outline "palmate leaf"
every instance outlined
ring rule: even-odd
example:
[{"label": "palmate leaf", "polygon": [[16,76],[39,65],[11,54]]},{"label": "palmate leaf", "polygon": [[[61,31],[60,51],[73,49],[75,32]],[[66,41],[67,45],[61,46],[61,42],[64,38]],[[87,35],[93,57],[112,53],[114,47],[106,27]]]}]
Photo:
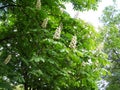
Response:
[{"label": "palmate leaf", "polygon": [[38,77],[44,74],[43,73],[40,69],[38,70],[34,70],[30,72],[29,73],[33,75]]},{"label": "palmate leaf", "polygon": [[73,51],[75,52],[77,56],[82,57],[83,57],[83,53],[78,50]]},{"label": "palmate leaf", "polygon": [[45,60],[42,56],[38,56],[34,55],[30,61],[30,62],[34,62],[38,63],[41,62],[45,62]]}]

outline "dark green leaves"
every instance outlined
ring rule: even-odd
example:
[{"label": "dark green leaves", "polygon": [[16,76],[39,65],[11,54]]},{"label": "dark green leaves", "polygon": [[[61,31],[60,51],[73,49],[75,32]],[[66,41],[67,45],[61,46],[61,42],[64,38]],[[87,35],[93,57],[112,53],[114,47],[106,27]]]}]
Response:
[{"label": "dark green leaves", "polygon": [[[83,0],[85,1],[77,0],[28,0],[30,1],[24,0],[15,0],[14,2],[10,0],[8,2],[3,0],[2,0],[1,4],[5,5],[14,4],[14,6],[7,7],[7,10],[2,9],[2,13],[0,17],[2,18],[0,21],[0,52],[2,52],[0,59],[0,64],[1,68],[0,77],[7,76],[10,80],[9,84],[13,84],[14,86],[19,85],[23,85],[26,90],[29,88],[37,90],[87,90],[97,89],[96,82],[99,78],[102,72],[100,72],[102,66],[106,65],[106,58],[104,54],[100,55],[101,54],[97,49],[97,43],[98,45],[97,39],[99,35],[95,30],[93,26],[87,23],[82,20],[75,19],[70,17],[70,15],[66,12],[60,9],[65,9],[64,2],[70,2],[74,5],[74,9],[82,11],[92,9],[96,9],[97,3],[99,1],[93,0]],[[62,22],[63,28],[56,33],[60,35],[58,39],[52,38],[56,30]],[[7,65],[3,64],[6,56],[12,55],[11,61]],[[73,41],[75,42],[71,43],[75,45],[75,47],[70,49],[70,42]],[[48,21],[45,26],[45,22],[46,18]],[[71,40],[74,35],[75,39]],[[4,84],[4,82],[0,81],[1,84]],[[37,1],[39,5],[36,6]],[[6,87],[9,86],[5,83]]]}]

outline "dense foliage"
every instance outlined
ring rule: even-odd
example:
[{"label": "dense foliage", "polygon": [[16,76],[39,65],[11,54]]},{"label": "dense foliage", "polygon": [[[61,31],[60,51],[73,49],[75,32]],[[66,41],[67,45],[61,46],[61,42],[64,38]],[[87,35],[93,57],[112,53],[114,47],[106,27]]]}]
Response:
[{"label": "dense foliage", "polygon": [[108,76],[106,77],[108,78],[106,78],[109,83],[108,88],[107,86],[107,90],[114,90],[112,89],[119,90],[120,88],[120,70],[119,72],[120,68],[120,28],[119,30],[120,26],[119,24],[120,18],[120,10],[118,9],[117,9],[116,5],[114,6],[110,6],[106,7],[104,11],[103,12],[103,16],[102,14],[101,20],[104,24],[104,27],[102,29],[104,30],[101,30],[101,34],[103,35],[104,41],[104,52],[108,54],[109,59],[112,63],[108,69],[110,70],[112,75]]},{"label": "dense foliage", "polygon": [[98,0],[83,0],[85,1],[79,0],[0,0],[0,40],[0,88],[11,89],[16,87],[13,86],[19,85],[23,85],[25,90],[97,90],[97,80],[99,80],[102,75],[106,74],[106,70],[102,68],[107,64],[107,55],[102,52],[101,50],[97,49],[100,42],[98,41],[99,35],[95,30],[93,26],[89,24],[84,22],[83,20],[71,18],[68,13],[61,9],[65,9],[63,2],[69,2],[73,3],[75,10],[83,10],[96,9]]}]

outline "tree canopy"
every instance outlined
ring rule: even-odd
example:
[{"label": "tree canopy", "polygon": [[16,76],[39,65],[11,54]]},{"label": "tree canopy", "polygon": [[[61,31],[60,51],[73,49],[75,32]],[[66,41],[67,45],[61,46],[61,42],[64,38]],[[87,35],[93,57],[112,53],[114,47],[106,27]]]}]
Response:
[{"label": "tree canopy", "polygon": [[111,74],[111,75],[106,77],[106,79],[109,83],[107,89],[108,90],[114,90],[112,89],[119,90],[120,88],[120,79],[119,81],[120,75],[120,71],[119,73],[120,67],[120,28],[119,30],[120,26],[119,24],[120,16],[120,10],[118,9],[117,9],[116,5],[112,5],[114,6],[109,6],[104,9],[103,14],[101,18],[101,22],[102,21],[104,25],[101,31],[102,36],[103,34],[104,42],[104,52],[109,55],[107,56],[110,58],[108,58],[111,62],[111,64],[109,68],[107,69],[110,70]]},{"label": "tree canopy", "polygon": [[83,90],[96,90],[98,89],[97,85],[97,81],[100,80],[101,76],[106,74],[106,70],[103,68],[107,63],[107,55],[100,50],[98,46],[101,42],[98,40],[100,36],[96,31],[93,26],[87,23],[80,19],[71,18],[69,14],[64,11],[65,7],[63,3],[66,2],[70,2],[74,5],[74,9],[82,11],[84,10],[95,9],[97,8],[97,4],[99,0],[83,0],[85,1],[79,0],[0,0],[0,58],[0,88],[5,89],[13,89],[17,85],[23,85],[25,90]]}]

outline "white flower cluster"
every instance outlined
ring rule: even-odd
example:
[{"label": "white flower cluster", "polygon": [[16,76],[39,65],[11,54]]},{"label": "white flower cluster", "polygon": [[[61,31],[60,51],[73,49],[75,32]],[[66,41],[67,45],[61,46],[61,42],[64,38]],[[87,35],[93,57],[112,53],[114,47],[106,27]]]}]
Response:
[{"label": "white flower cluster", "polygon": [[74,18],[78,18],[79,14],[79,12],[76,12],[75,16],[74,17]]},{"label": "white flower cluster", "polygon": [[61,13],[63,13],[65,10],[66,9],[60,8]]},{"label": "white flower cluster", "polygon": [[60,35],[63,27],[63,24],[61,23],[58,28],[57,28],[53,37],[55,39],[60,39]]},{"label": "white flower cluster", "polygon": [[41,8],[41,0],[37,0],[36,7],[36,8],[40,10]]},{"label": "white flower cluster", "polygon": [[75,34],[72,38],[72,39],[70,43],[69,47],[75,49],[76,48],[77,40],[77,36]]},{"label": "white flower cluster", "polygon": [[46,28],[47,27],[48,19],[47,17],[45,20],[44,18],[42,25],[41,26],[42,28]]},{"label": "white flower cluster", "polygon": [[4,62],[6,65],[10,60],[12,57],[11,55],[8,55],[6,59],[5,58]]}]

